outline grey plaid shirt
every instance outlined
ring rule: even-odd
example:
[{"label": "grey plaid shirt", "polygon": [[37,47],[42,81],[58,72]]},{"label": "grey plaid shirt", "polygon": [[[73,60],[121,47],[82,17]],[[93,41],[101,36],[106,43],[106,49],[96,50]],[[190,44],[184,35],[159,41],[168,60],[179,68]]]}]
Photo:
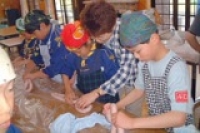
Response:
[{"label": "grey plaid shirt", "polygon": [[120,45],[119,38],[119,27],[121,23],[120,18],[118,18],[115,27],[115,29],[112,36],[111,35],[111,39],[104,44],[106,46],[114,51],[120,66],[119,70],[117,71],[115,75],[113,75],[111,79],[107,81],[99,87],[102,89],[107,93],[113,95],[115,95],[117,91],[125,86],[132,87],[134,87],[134,82],[136,78],[138,71],[137,66],[138,62],[132,53],[125,49]]}]

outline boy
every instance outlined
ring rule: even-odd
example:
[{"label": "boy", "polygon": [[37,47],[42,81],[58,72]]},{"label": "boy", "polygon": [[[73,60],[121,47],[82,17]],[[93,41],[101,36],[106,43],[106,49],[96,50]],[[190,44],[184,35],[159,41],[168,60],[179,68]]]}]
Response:
[{"label": "boy", "polygon": [[40,54],[39,43],[40,43],[39,40],[35,39],[32,35],[26,32],[24,26],[24,19],[22,18],[20,18],[16,20],[16,27],[20,34],[21,35],[25,37],[24,41],[22,43],[19,47],[19,55],[18,57],[14,59],[13,64],[15,67],[23,65],[26,65],[26,68],[25,73],[29,73],[30,72],[36,67],[40,68],[39,69],[44,67],[44,63],[42,58]]},{"label": "boy", "polygon": [[[195,128],[193,124],[193,120],[192,111],[193,103],[190,92],[191,91],[190,84],[190,80],[189,75],[186,64],[181,58],[172,51],[166,48],[162,43],[158,34],[156,25],[148,18],[144,15],[139,13],[133,13],[131,14],[122,16],[122,24],[120,28],[120,40],[123,46],[131,52],[137,58],[141,61],[138,66],[139,70],[139,74],[136,80],[135,85],[135,89],[130,93],[123,99],[117,103],[117,108],[122,108],[138,99],[140,97],[145,94],[147,103],[149,110],[149,116],[141,118],[131,118],[121,112],[116,113],[112,116],[112,120],[115,125],[119,127],[127,129],[148,128],[165,128],[168,133],[195,133]],[[106,112],[110,109],[109,104],[104,106],[104,112]]]},{"label": "boy", "polygon": [[[80,17],[81,21],[85,29],[88,30],[91,36],[91,38],[95,39],[96,42],[103,44],[110,49],[112,49],[114,52],[118,62],[119,62],[120,67],[116,73],[107,81],[98,87],[97,90],[99,90],[100,95],[108,94],[113,95],[120,89],[121,89],[126,86],[126,88],[134,88],[134,81],[136,77],[137,71],[137,62],[133,55],[128,51],[122,47],[121,46],[118,38],[119,34],[120,18],[117,18],[117,15],[115,10],[113,6],[108,3],[104,1],[97,1],[87,5],[86,6],[82,11]],[[76,103],[80,104],[80,106],[84,107],[88,105],[90,103],[96,99],[92,98],[91,99],[92,95],[84,95],[86,96],[81,97],[79,101]]]},{"label": "boy", "polygon": [[25,75],[25,79],[45,78],[50,78],[57,82],[61,83],[62,82],[62,78],[60,74],[59,74],[64,62],[65,58],[69,53],[69,51],[65,49],[65,48],[61,41],[60,36],[61,30],[59,26],[55,24],[50,22],[50,20],[49,16],[44,14],[41,10],[34,10],[30,12],[25,16],[25,28],[27,32],[34,35],[37,39],[41,40],[41,43],[39,44],[40,52],[42,56],[45,66],[45,68],[40,71],[38,71],[34,73]]},{"label": "boy", "polygon": [[66,98],[66,101],[71,104],[72,104],[74,99],[75,99],[75,94],[73,88],[71,88],[69,80],[73,75],[76,70],[77,76],[77,87],[83,94],[87,94],[90,93],[98,101],[102,103],[106,103],[110,102],[115,103],[119,101],[119,97],[118,93],[114,96],[107,94],[100,96],[99,95],[97,90],[95,90],[98,86],[110,79],[112,75],[114,75],[117,71],[119,67],[118,62],[117,62],[115,57],[113,51],[103,46],[100,46],[103,48],[96,48],[96,44],[91,40],[88,34],[81,26],[79,21],[74,22],[76,23],[66,25],[62,33],[62,39],[67,49],[71,51],[72,53],[67,59],[63,70],[64,76],[64,81],[66,90],[65,94]]},{"label": "boy", "polygon": [[0,108],[1,106],[0,113],[0,132],[3,133],[21,133],[21,132],[18,128],[11,124],[11,118],[13,114],[14,100],[14,92],[13,88],[14,80],[16,76],[13,69],[11,62],[8,56],[4,50],[0,47],[0,75],[1,73],[0,80]]}]

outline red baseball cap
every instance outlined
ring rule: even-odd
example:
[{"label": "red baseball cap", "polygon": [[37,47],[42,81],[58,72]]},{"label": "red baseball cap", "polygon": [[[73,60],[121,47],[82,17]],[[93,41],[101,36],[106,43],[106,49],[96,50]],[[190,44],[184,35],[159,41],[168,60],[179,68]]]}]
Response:
[{"label": "red baseball cap", "polygon": [[64,28],[61,34],[61,37],[64,44],[67,48],[72,49],[77,49],[84,45],[88,40],[89,38],[89,34],[85,31],[81,25],[80,21],[76,21],[73,23],[67,24]]}]

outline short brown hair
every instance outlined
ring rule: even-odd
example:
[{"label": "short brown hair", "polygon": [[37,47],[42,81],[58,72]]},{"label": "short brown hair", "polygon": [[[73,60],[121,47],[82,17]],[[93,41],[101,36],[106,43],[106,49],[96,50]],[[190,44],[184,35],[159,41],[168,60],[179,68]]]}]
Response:
[{"label": "short brown hair", "polygon": [[86,6],[82,11],[80,15],[80,19],[85,29],[88,30],[89,33],[94,36],[98,36],[102,34],[112,32],[112,30],[116,22],[117,15],[115,10],[113,6],[112,5],[108,3],[103,0],[98,0],[100,1],[93,2],[87,5]]}]

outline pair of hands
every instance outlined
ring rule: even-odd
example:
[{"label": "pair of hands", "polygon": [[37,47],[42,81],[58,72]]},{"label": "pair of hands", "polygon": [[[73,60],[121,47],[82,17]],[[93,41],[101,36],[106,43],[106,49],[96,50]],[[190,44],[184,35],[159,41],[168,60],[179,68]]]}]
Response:
[{"label": "pair of hands", "polygon": [[109,114],[111,115],[110,118],[106,118],[111,120],[109,120],[113,125],[114,123],[115,127],[126,129],[131,129],[131,121],[132,117],[131,119],[128,115],[121,111],[120,110],[115,113],[113,113],[110,114],[111,111],[112,113],[111,109],[111,103],[106,103],[108,104],[105,104],[103,108],[103,112],[102,113],[106,116],[110,115]]},{"label": "pair of hands", "polygon": [[81,109],[83,109],[87,107],[93,103],[95,102],[95,101],[98,97],[99,96],[95,93],[94,95],[94,92],[92,92],[82,95],[79,99],[78,97],[73,90],[70,91],[65,93],[65,99],[67,103],[71,105],[74,104],[74,100],[76,100],[76,106]]}]

